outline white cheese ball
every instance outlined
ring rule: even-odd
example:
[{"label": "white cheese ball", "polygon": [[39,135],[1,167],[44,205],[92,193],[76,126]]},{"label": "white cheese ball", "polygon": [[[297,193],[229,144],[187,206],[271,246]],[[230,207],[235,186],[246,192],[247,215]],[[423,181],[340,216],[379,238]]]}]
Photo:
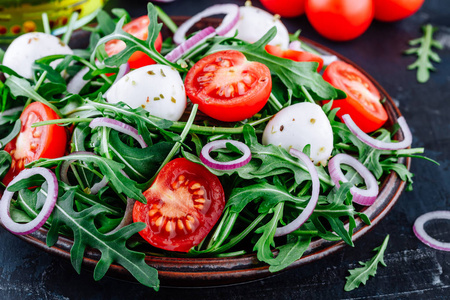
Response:
[{"label": "white cheese ball", "polygon": [[158,64],[154,64],[136,69],[127,74],[115,83],[109,90],[106,95],[107,101],[111,103],[123,102],[127,104],[132,108],[142,107],[152,115],[173,121],[179,120],[183,114],[187,104],[187,100],[184,85],[181,77],[178,71],[171,67]]},{"label": "white cheese ball", "polygon": [[263,133],[262,141],[264,145],[270,144],[282,147],[288,151],[292,148],[302,151],[306,145],[310,144],[310,157],[313,163],[317,165],[319,164],[326,165],[333,149],[333,134],[330,122],[320,106],[309,102],[305,102],[292,105],[281,110],[269,121]]},{"label": "white cheese ball", "polygon": [[[31,32],[20,36],[13,40],[5,52],[3,60],[3,65],[7,66],[23,77],[31,79],[33,75],[32,70],[32,66],[35,60],[39,59],[46,56],[60,54],[73,54],[72,50],[58,38],[52,35],[40,32]],[[56,60],[49,65],[55,68],[60,61],[60,60]]]},{"label": "white cheese ball", "polygon": [[253,43],[260,39],[264,35],[275,25],[277,29],[277,35],[268,43],[271,45],[275,45],[287,50],[289,46],[289,34],[287,29],[283,23],[276,17],[266,11],[256,7],[250,6],[242,6],[240,9],[240,16],[238,21],[234,27],[225,36],[235,36],[236,30],[238,31],[237,38],[248,42]]}]

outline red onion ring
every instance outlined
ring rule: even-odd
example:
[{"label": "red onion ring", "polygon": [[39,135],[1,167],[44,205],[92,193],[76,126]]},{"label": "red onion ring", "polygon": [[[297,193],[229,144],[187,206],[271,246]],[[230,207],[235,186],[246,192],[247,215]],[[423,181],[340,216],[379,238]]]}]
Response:
[{"label": "red onion ring", "polygon": [[143,138],[138,132],[138,130],[131,126],[122,122],[112,119],[105,117],[99,117],[91,121],[89,125],[91,128],[95,128],[101,126],[108,127],[131,136],[132,137],[139,143],[142,148],[146,148],[147,146]]},{"label": "red onion ring", "polygon": [[187,40],[183,42],[164,57],[169,61],[175,63],[177,60],[181,58],[183,54],[184,54],[196,45],[217,34],[213,27],[209,26],[197,33],[193,36]]},{"label": "red onion ring", "polygon": [[[241,167],[247,164],[251,159],[251,152],[248,146],[241,142],[232,140],[219,140],[208,143],[204,146],[200,154],[200,158],[203,163],[207,166],[214,169],[221,170],[229,170]],[[239,158],[235,160],[226,162],[220,162],[214,159],[210,156],[210,152],[217,149],[226,148],[226,143],[230,143],[236,147],[243,152],[243,155]]]},{"label": "red onion ring", "polygon": [[[75,160],[76,159],[72,160],[64,161],[61,165],[60,169],[60,173],[61,181],[62,181],[67,184],[70,185],[70,183],[67,174],[70,166]],[[108,184],[106,177],[103,177],[101,181],[94,184],[90,189],[90,193],[92,194],[96,194],[104,187]],[[97,155],[92,152],[84,151],[76,151],[78,152],[73,152],[68,155],[69,156],[78,154],[82,154]]]},{"label": "red onion ring", "polygon": [[133,220],[132,217],[133,208],[136,201],[137,200],[133,199],[127,197],[127,203],[123,218],[122,219],[121,221],[114,229],[107,233],[107,235],[113,234],[122,228],[132,223]]},{"label": "red onion ring", "polygon": [[29,169],[25,169],[18,174],[9,184],[8,187],[14,184],[20,180],[28,178],[34,175],[42,175],[48,184],[47,197],[43,206],[37,217],[28,223],[22,224],[17,223],[12,220],[9,213],[11,201],[14,194],[6,188],[0,202],[0,219],[6,229],[15,234],[22,235],[29,234],[39,229],[45,223],[52,212],[57,200],[58,192],[58,184],[57,179],[54,173],[48,169],[39,167]]},{"label": "red onion ring", "polygon": [[72,94],[79,94],[82,89],[88,82],[88,81],[83,79],[84,76],[88,73],[89,69],[89,67],[84,67],[84,68],[74,75],[74,76],[71,80],[67,85],[67,91]]},{"label": "red onion ring", "polygon": [[417,218],[413,226],[413,230],[418,239],[427,245],[435,249],[446,251],[450,251],[450,242],[442,242],[435,239],[430,236],[424,229],[424,224],[430,220],[439,219],[445,219],[450,220],[450,211],[434,211],[425,214]]},{"label": "red onion ring", "polygon": [[214,15],[222,14],[226,14],[221,24],[215,29],[218,35],[224,35],[232,29],[239,19],[239,6],[235,4],[217,4],[212,6],[211,6],[200,12],[195,15],[183,23],[174,34],[173,39],[176,44],[180,44],[185,41],[185,37],[187,32],[192,26],[203,18]]},{"label": "red onion ring", "polygon": [[328,167],[329,172],[332,180],[338,188],[340,186],[339,181],[344,183],[348,182],[348,180],[343,173],[340,166],[341,164],[345,164],[355,169],[364,180],[366,185],[367,189],[361,189],[355,186],[354,186],[349,190],[353,196],[353,202],[364,206],[368,206],[372,205],[375,201],[378,195],[379,190],[377,181],[373,175],[363,164],[353,157],[347,154],[340,153],[336,155],[329,160]]},{"label": "red onion ring", "polygon": [[412,135],[410,130],[403,116],[399,117],[397,121],[404,135],[403,141],[399,142],[384,142],[373,138],[368,135],[361,130],[354,122],[349,114],[342,115],[342,119],[352,133],[360,140],[364,143],[376,149],[385,150],[397,150],[406,148],[410,146],[412,142]]},{"label": "red onion ring", "polygon": [[317,204],[319,196],[320,188],[320,183],[318,173],[314,165],[311,160],[307,155],[300,151],[292,147],[289,152],[293,156],[301,160],[306,166],[310,174],[312,182],[312,192],[311,197],[307,205],[297,218],[290,223],[282,227],[278,227],[275,232],[275,237],[283,236],[292,232],[300,228],[308,219],[313,212]]}]

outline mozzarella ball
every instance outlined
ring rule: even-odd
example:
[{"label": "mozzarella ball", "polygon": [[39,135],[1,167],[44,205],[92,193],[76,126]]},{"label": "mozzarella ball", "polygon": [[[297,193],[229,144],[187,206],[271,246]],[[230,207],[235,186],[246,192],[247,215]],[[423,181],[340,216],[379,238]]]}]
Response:
[{"label": "mozzarella ball", "polygon": [[326,165],[333,149],[333,134],[330,122],[320,106],[309,102],[303,102],[284,108],[275,115],[268,123],[263,133],[262,141],[264,145],[270,144],[284,148],[288,151],[292,148],[302,151],[306,145],[310,144],[310,157],[313,163],[317,165],[319,164]]},{"label": "mozzarella ball", "polygon": [[[39,59],[46,56],[60,54],[73,54],[72,50],[58,38],[52,35],[40,32],[30,32],[32,33],[27,33],[16,38],[9,46],[4,54],[3,65],[7,66],[23,77],[31,79],[33,75],[32,70],[32,66],[35,60]],[[60,60],[56,60],[49,65],[55,68],[60,61]]]},{"label": "mozzarella ball", "polygon": [[289,45],[289,34],[287,29],[279,19],[266,11],[256,7],[250,6],[242,6],[240,9],[240,16],[238,21],[234,27],[225,36],[234,36],[237,29],[237,38],[252,43],[256,42],[274,26],[277,28],[277,34],[268,44],[279,46],[283,49],[287,49]]},{"label": "mozzarella ball", "polygon": [[106,98],[108,102],[113,103],[123,102],[127,104],[132,108],[142,107],[152,115],[173,121],[179,120],[183,114],[187,104],[187,100],[184,85],[180,74],[174,69],[168,66],[158,64],[154,64],[136,69],[124,76],[113,85],[106,94]]}]

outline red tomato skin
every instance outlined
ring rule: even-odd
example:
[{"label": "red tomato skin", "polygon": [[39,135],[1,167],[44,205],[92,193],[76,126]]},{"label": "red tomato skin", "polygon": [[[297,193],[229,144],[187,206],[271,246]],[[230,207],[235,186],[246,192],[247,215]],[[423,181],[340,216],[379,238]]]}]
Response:
[{"label": "red tomato skin", "polygon": [[[199,105],[199,110],[211,117],[220,121],[231,122],[240,121],[251,117],[263,108],[266,103],[270,95],[272,87],[272,82],[270,71],[264,64],[248,61],[242,53],[234,50],[227,50],[214,53],[203,58],[196,63],[188,72],[185,79],[186,94],[192,102]],[[249,74],[254,79],[245,93],[232,97],[220,96],[218,90],[226,85],[234,85],[243,81],[244,74]],[[203,85],[197,80],[206,73],[213,73],[213,79],[211,83],[207,83]],[[204,72],[205,67],[213,65],[218,69],[212,72]],[[217,66],[223,63],[230,63],[230,66]],[[233,90],[237,91],[236,86]]]},{"label": "red tomato skin", "polygon": [[[145,222],[148,226],[143,230],[139,232],[141,236],[153,246],[170,251],[187,252],[193,247],[199,244],[208,234],[220,217],[223,211],[225,204],[225,197],[223,188],[218,178],[203,166],[192,162],[184,158],[177,158],[166,164],[160,172],[152,185],[144,194],[147,200],[147,204],[136,202],[133,209],[133,222]],[[198,222],[193,231],[189,233],[184,232],[184,234],[179,231],[175,234],[171,231],[164,231],[167,225],[167,222],[163,224],[162,228],[158,233],[155,229],[157,220],[161,216],[165,217],[165,221],[169,220],[173,226],[179,226],[178,221],[186,222],[187,215],[194,216]],[[196,192],[186,193],[194,183],[200,183],[204,191],[203,198],[206,199],[204,208],[200,210],[190,206],[190,200],[185,198],[177,198],[186,194],[190,197]],[[182,182],[179,187],[175,187],[173,183],[179,181],[180,176],[185,176],[187,183],[185,189]],[[180,216],[175,219],[173,215]]]},{"label": "red tomato skin", "polygon": [[372,0],[309,0],[306,2],[305,9],[306,15],[309,21],[316,31],[323,36],[331,40],[338,41],[348,41],[356,38],[365,32],[373,20],[374,13],[374,9]]},{"label": "red tomato skin", "polygon": [[[123,30],[142,40],[146,40],[148,36],[148,31],[149,19],[147,15],[144,15],[128,23],[123,26]],[[128,60],[128,63],[131,69],[136,69],[148,65],[155,64],[155,61],[148,56],[144,53],[140,51],[137,51],[132,54]],[[108,41],[105,45],[105,49],[108,55],[111,56],[116,54],[125,49],[125,42],[118,40]],[[160,52],[162,48],[162,37],[160,32],[154,44],[156,50]]]},{"label": "red tomato skin", "polygon": [[374,0],[375,13],[374,18],[377,20],[387,22],[392,22],[404,19],[412,15],[418,11],[424,2],[424,0]]},{"label": "red tomato skin", "polygon": [[323,65],[323,59],[319,56],[309,52],[305,51],[300,51],[288,49],[286,50],[282,50],[279,46],[271,45],[270,46],[269,44],[265,46],[265,50],[269,53],[276,56],[288,59],[299,62],[316,62],[318,63],[317,72],[318,72],[322,69]]},{"label": "red tomato skin", "polygon": [[262,5],[269,11],[274,14],[278,14],[282,17],[290,18],[299,16],[305,13],[305,4],[306,0],[261,0]]},{"label": "red tomato skin", "polygon": [[[349,114],[357,125],[366,133],[372,132],[378,129],[387,121],[388,117],[387,112],[379,101],[372,101],[366,97],[358,97],[358,93],[361,92],[361,87],[357,90],[348,87],[351,82],[361,82],[366,87],[366,91],[363,92],[372,94],[374,98],[380,99],[381,97],[378,90],[368,78],[354,67],[342,61],[335,61],[328,66],[324,71],[323,78],[333,86],[344,91],[347,95],[347,98],[335,100],[333,102],[332,109],[339,108],[336,115],[342,120],[342,115]],[[366,103],[359,98],[367,99]],[[324,104],[330,101],[323,101]]]},{"label": "red tomato skin", "polygon": [[[40,158],[57,158],[63,156],[65,152],[67,144],[67,135],[65,127],[59,126],[55,124],[36,127],[36,129],[31,128],[31,122],[45,121],[48,120],[60,119],[58,115],[49,107],[39,102],[33,102],[25,108],[20,117],[22,125],[19,135],[6,145],[4,150],[10,154],[12,158],[11,167],[3,179],[2,182],[6,185],[24,169],[24,165]],[[17,149],[18,144],[28,147],[28,149]],[[26,151],[24,158],[23,151]]]}]

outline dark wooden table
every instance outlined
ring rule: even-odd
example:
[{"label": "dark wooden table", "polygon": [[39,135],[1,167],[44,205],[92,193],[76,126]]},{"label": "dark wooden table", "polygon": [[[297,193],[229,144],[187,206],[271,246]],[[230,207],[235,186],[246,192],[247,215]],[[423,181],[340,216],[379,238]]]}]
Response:
[{"label": "dark wooden table", "polygon": [[[387,217],[371,231],[356,242],[354,248],[348,247],[339,252],[312,264],[259,281],[224,287],[194,289],[162,287],[158,293],[140,285],[108,278],[95,283],[90,272],[82,271],[81,275],[76,274],[69,262],[53,256],[35,248],[0,228],[0,299],[205,299],[418,299],[450,299],[450,254],[427,247],[414,236],[412,226],[415,219],[422,214],[430,211],[450,209],[450,150],[450,7],[447,0],[427,0],[419,12],[410,18],[394,23],[382,23],[374,21],[368,31],[355,40],[343,43],[331,42],[318,35],[309,24],[305,16],[283,20],[291,33],[302,28],[302,35],[318,42],[353,60],[375,78],[395,100],[410,126],[414,136],[413,147],[425,147],[427,156],[439,162],[440,167],[422,159],[412,159],[412,170],[415,174],[413,191],[404,193]],[[415,58],[402,56],[402,51],[408,48],[408,40],[421,36],[420,27],[427,23],[440,27],[434,36],[444,45],[444,49],[438,52],[442,60],[428,82],[424,84],[417,83],[414,71],[408,71],[407,67]],[[343,291],[348,270],[356,267],[358,262],[370,259],[373,254],[371,250],[381,244],[387,233],[391,238],[384,257],[388,267],[379,267],[376,277],[370,279],[366,285],[350,292]],[[212,4],[226,1],[188,0],[178,0],[172,3],[159,5],[170,15],[192,15]],[[106,7],[125,7],[134,18],[146,12],[146,1],[111,0]],[[450,222],[442,222],[430,228],[430,232],[450,243]],[[245,1],[227,1],[240,4]],[[253,5],[261,6],[256,0]]]}]

